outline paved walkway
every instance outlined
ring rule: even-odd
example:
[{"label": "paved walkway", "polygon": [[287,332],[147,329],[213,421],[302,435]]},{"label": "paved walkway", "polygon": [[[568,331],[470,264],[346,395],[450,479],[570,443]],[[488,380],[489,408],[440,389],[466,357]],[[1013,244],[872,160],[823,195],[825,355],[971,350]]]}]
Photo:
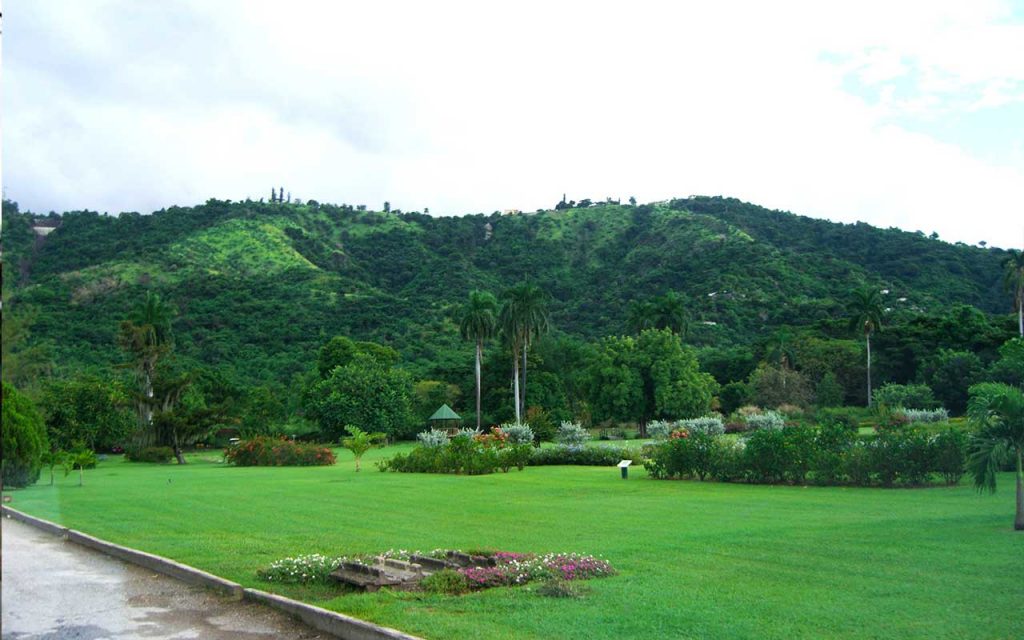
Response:
[{"label": "paved walkway", "polygon": [[15,520],[2,517],[2,640],[51,640],[62,639],[91,640],[131,638],[180,639],[196,638],[216,640],[327,639],[331,637],[266,607],[252,603],[231,601],[205,589],[194,587],[65,541]]}]

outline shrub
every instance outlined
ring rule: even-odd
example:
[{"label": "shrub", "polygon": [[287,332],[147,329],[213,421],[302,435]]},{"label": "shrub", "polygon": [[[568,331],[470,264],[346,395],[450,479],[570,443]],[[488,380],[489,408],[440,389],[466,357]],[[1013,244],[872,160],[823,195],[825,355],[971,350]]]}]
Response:
[{"label": "shrub", "polygon": [[903,415],[909,424],[920,423],[924,423],[943,422],[949,419],[948,411],[942,408],[934,409],[913,409],[901,408],[896,411]]},{"label": "shrub", "polygon": [[872,397],[875,402],[893,407],[901,407],[909,409],[928,409],[935,408],[937,404],[931,388],[923,384],[912,384],[904,385],[891,383],[884,385],[873,392]]},{"label": "shrub", "polygon": [[522,470],[529,461],[533,450],[532,444],[506,445],[504,438],[499,438],[493,433],[488,435],[478,434],[474,437],[463,434],[455,436],[445,445],[433,447],[420,446],[405,454],[398,454],[388,460],[378,462],[378,468],[383,471],[422,473],[442,473],[476,475],[492,473],[499,469],[508,472],[513,466]]},{"label": "shrub", "polygon": [[706,433],[712,435],[720,435],[725,433],[725,429],[721,417],[713,415],[703,417],[685,420],[681,420],[680,424],[692,433]]},{"label": "shrub", "polygon": [[817,484],[826,485],[840,484],[844,478],[843,462],[844,457],[853,445],[857,431],[856,427],[852,428],[840,421],[824,422],[815,432],[815,454],[811,469],[813,481]]},{"label": "shrub", "polygon": [[534,433],[529,424],[521,423],[523,424],[505,424],[501,425],[501,429],[508,437],[509,444],[532,444],[534,441]]},{"label": "shrub", "polygon": [[449,595],[457,595],[465,593],[470,590],[470,583],[464,574],[452,569],[445,569],[425,577],[419,584],[422,589],[430,593]]},{"label": "shrub", "polygon": [[703,481],[714,471],[719,460],[718,453],[723,444],[717,436],[704,432],[689,433],[679,430],[665,443],[654,447],[649,461],[645,462],[645,467],[654,478],[695,477]]},{"label": "shrub", "polygon": [[542,408],[537,406],[532,406],[527,409],[525,418],[527,423],[531,426],[537,442],[548,441],[553,441],[557,432],[557,427],[550,413]]},{"label": "shrub", "polygon": [[958,429],[950,428],[933,436],[930,441],[932,467],[931,470],[941,475],[948,486],[958,484],[964,472],[965,462],[969,437],[967,433]]},{"label": "shrub", "polygon": [[784,479],[787,469],[787,446],[785,434],[781,428],[769,428],[756,429],[745,437],[744,461],[748,476],[751,481],[763,483],[779,483]]},{"label": "shrub", "polygon": [[562,598],[581,598],[590,591],[589,587],[570,581],[555,579],[544,581],[537,589],[537,594],[545,597]]},{"label": "shrub", "polygon": [[420,432],[417,436],[417,440],[421,446],[429,448],[439,447],[447,445],[449,441],[449,437],[445,431],[432,428],[426,431]]},{"label": "shrub", "polygon": [[273,438],[266,436],[260,436],[247,440],[243,440],[225,449],[224,456],[226,462],[240,466],[308,466],[333,465],[336,461],[335,455],[329,448],[319,445],[294,442],[290,440]]},{"label": "shrub", "polygon": [[529,464],[533,466],[556,465],[605,466],[614,466],[624,459],[641,460],[644,456],[640,449],[628,447],[602,446],[562,446],[547,447],[534,450]]},{"label": "shrub", "polygon": [[126,450],[124,455],[126,460],[132,462],[169,463],[173,455],[173,451],[171,447],[146,447],[142,448],[130,448]]},{"label": "shrub", "polygon": [[483,434],[482,430],[474,428],[465,427],[459,429],[453,437],[453,438],[461,436],[466,437],[472,438],[479,435]]},{"label": "shrub", "polygon": [[883,486],[893,486],[897,481],[909,485],[919,485],[927,481],[931,466],[929,458],[929,438],[918,430],[906,429],[904,430],[886,430],[879,433],[868,445],[869,457],[873,474]]},{"label": "shrub", "polygon": [[815,417],[818,423],[824,425],[839,425],[856,432],[859,427],[859,420],[854,410],[845,408],[825,408],[818,410]]},{"label": "shrub", "polygon": [[2,481],[4,486],[21,487],[29,485],[37,481],[40,475],[42,454],[49,448],[43,419],[31,400],[4,381],[2,385],[2,444],[0,448],[0,466],[2,466]]},{"label": "shrub", "polygon": [[559,427],[556,436],[556,441],[565,445],[582,445],[590,439],[590,434],[577,422],[573,422],[563,421]]},{"label": "shrub", "polygon": [[719,393],[719,398],[722,411],[727,414],[732,413],[747,403],[751,397],[751,391],[748,385],[742,382],[730,382],[722,387]]},{"label": "shrub", "polygon": [[744,420],[750,430],[761,430],[765,429],[772,430],[781,430],[785,424],[784,416],[774,411],[766,411],[759,414],[750,414],[745,416]]},{"label": "shrub", "polygon": [[647,426],[647,435],[652,438],[657,439],[667,439],[669,435],[675,428],[674,424],[670,422],[661,420],[656,420],[651,422]]},{"label": "shrub", "polygon": [[336,557],[330,557],[318,554],[311,554],[281,559],[274,562],[268,567],[257,572],[259,578],[268,582],[297,584],[326,583],[330,573],[340,566],[344,558]]}]

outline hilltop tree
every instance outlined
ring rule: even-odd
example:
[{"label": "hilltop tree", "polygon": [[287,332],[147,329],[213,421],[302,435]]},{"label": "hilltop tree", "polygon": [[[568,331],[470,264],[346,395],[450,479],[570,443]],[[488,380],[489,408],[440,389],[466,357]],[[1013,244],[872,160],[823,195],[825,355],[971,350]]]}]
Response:
[{"label": "hilltop tree", "polygon": [[1018,326],[1020,337],[1024,338],[1024,250],[1020,251],[1010,250],[1009,254],[1003,263],[1004,267],[1004,286],[1013,293],[1018,315]]},{"label": "hilltop tree", "polygon": [[865,338],[867,359],[867,404],[869,408],[872,403],[871,388],[871,334],[881,330],[883,313],[880,292],[875,288],[864,286],[851,291],[848,307],[850,318],[849,329],[862,331]]},{"label": "hilltop tree", "polygon": [[976,489],[992,492],[996,491],[996,474],[1009,459],[1016,459],[1016,510],[1014,524],[1014,530],[1024,531],[1024,392],[1008,385],[997,383],[981,383],[970,388],[970,400],[968,406],[968,414],[972,422],[981,428],[971,439],[968,468],[974,479]]},{"label": "hilltop tree", "polygon": [[476,348],[475,367],[477,429],[481,428],[481,366],[484,341],[493,338],[497,332],[497,300],[491,293],[475,290],[470,293],[469,300],[463,309],[460,325],[460,333],[463,339],[474,341]]}]

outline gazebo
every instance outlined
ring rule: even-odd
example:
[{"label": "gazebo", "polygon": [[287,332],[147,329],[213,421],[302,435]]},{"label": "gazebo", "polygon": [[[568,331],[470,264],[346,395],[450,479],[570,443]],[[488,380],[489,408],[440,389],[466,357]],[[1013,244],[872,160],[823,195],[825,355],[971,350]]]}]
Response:
[{"label": "gazebo", "polygon": [[444,430],[452,435],[458,430],[461,425],[462,418],[451,409],[446,403],[439,408],[427,419],[432,427]]}]

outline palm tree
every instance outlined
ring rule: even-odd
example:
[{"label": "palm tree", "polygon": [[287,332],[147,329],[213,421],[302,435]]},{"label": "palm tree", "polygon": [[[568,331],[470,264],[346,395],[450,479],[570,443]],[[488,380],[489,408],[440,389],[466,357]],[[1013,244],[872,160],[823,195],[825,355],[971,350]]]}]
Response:
[{"label": "palm tree", "polygon": [[153,409],[153,380],[157,361],[172,348],[171,340],[170,323],[174,311],[154,293],[148,291],[145,301],[130,312],[128,319],[122,321],[118,338],[121,346],[129,355],[131,361],[126,365],[135,369],[141,388],[138,408],[141,428],[147,428],[152,421]]},{"label": "palm tree", "polygon": [[970,399],[968,405],[968,417],[979,427],[979,431],[971,438],[968,469],[974,477],[975,485],[979,490],[996,491],[996,472],[1013,456],[1016,460],[1016,509],[1014,529],[1020,531],[1024,530],[1024,392],[1017,388],[1006,384],[989,382],[975,385],[970,388]]},{"label": "palm tree", "polygon": [[655,316],[657,312],[656,305],[650,301],[635,301],[630,304],[628,320],[627,320],[630,330],[634,333],[638,334],[647,329],[655,328]]},{"label": "palm tree", "polygon": [[464,306],[459,327],[461,336],[465,339],[474,341],[476,345],[475,371],[476,385],[476,401],[477,429],[481,429],[481,366],[484,341],[494,337],[497,331],[497,300],[491,293],[477,290],[473,290],[470,294],[468,303]]},{"label": "palm tree", "polygon": [[[519,423],[526,406],[526,375],[527,357],[530,343],[548,331],[550,324],[549,315],[546,306],[549,295],[534,284],[525,281],[502,293],[504,303],[499,315],[499,323],[512,348],[514,364],[514,394],[516,398],[516,418]],[[522,385],[520,389],[519,381],[519,360],[520,354],[522,359]]]},{"label": "palm tree", "polygon": [[1015,304],[1017,308],[1019,329],[1020,337],[1024,338],[1024,251],[1016,251],[1011,249],[1008,256],[1004,259],[1003,263],[1005,271],[1004,276],[1004,284],[1007,289],[1013,292]]},{"label": "palm tree", "polygon": [[677,335],[685,337],[688,326],[688,320],[687,301],[683,296],[673,290],[654,299],[654,329],[668,329]]},{"label": "palm tree", "polygon": [[872,404],[871,381],[871,351],[870,338],[872,333],[881,330],[882,326],[881,318],[883,313],[881,297],[877,289],[865,286],[853,290],[850,295],[848,310],[851,316],[849,325],[851,330],[861,330],[865,336],[867,353],[867,404],[869,408]]}]

